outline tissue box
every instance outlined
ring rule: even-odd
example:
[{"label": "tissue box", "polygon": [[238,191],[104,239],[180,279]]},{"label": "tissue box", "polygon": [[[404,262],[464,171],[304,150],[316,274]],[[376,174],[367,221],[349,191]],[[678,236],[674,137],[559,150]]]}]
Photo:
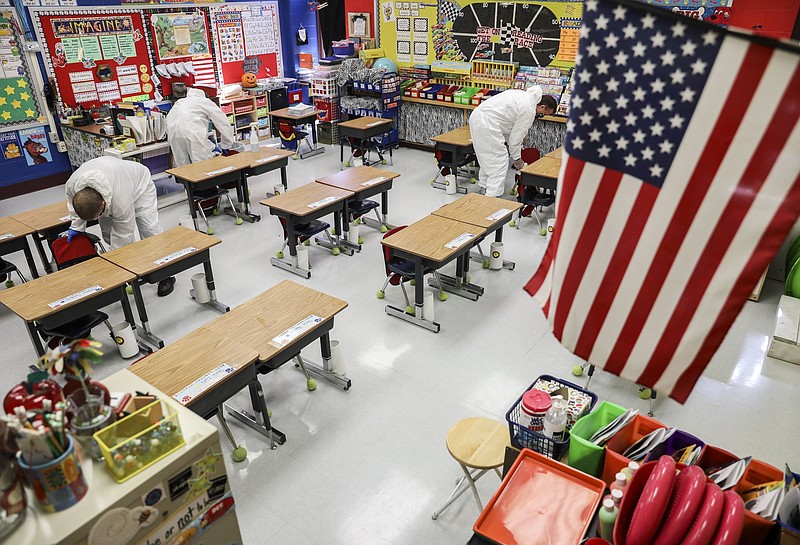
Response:
[{"label": "tissue box", "polygon": [[585,391],[572,388],[564,384],[546,376],[542,376],[534,383],[533,388],[544,391],[552,395],[562,388],[568,392],[568,403],[567,412],[569,417],[566,429],[570,429],[580,417],[589,412],[593,401],[591,395]]},{"label": "tissue box", "polygon": [[136,148],[136,144],[135,139],[129,137],[121,136],[112,139],[113,147],[117,150],[125,152],[128,151],[132,151]]}]

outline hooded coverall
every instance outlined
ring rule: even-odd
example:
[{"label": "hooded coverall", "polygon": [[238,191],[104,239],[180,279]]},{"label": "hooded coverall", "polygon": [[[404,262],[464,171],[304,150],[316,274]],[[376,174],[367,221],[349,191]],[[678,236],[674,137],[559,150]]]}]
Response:
[{"label": "hooded coverall", "polygon": [[166,120],[168,141],[173,154],[174,166],[178,167],[211,158],[214,144],[207,138],[209,119],[220,134],[220,147],[227,150],[232,146],[234,139],[233,130],[226,116],[215,103],[208,99],[202,91],[189,88],[186,97],[178,100],[169,111]]}]

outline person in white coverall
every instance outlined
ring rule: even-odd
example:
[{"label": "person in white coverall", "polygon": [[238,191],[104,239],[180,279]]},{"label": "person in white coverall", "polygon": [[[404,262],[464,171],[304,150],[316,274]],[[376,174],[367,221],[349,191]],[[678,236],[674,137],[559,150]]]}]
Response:
[{"label": "person in white coverall", "polygon": [[533,86],[526,90],[507,90],[484,101],[470,114],[469,123],[472,142],[480,167],[479,184],[487,196],[500,197],[504,192],[504,186],[509,164],[509,155],[517,169],[524,167],[524,163],[521,159],[522,144],[537,115],[551,115],[555,112],[556,104],[554,99],[548,95],[543,98],[541,86]]},{"label": "person in white coverall", "polygon": [[[127,245],[135,241],[135,231],[137,226],[141,239],[147,238],[162,232],[158,217],[156,188],[151,178],[149,169],[140,163],[103,156],[85,162],[70,177],[66,183],[65,190],[71,223],[67,236],[68,243],[78,233],[85,232],[88,221],[98,220],[104,241],[114,249]],[[174,277],[162,280],[158,287],[158,296],[165,296],[173,291],[175,281]]]},{"label": "person in white coverall", "polygon": [[220,135],[219,147],[223,150],[228,150],[234,142],[233,130],[226,116],[216,104],[206,97],[202,91],[190,88],[186,89],[173,85],[173,98],[175,102],[168,113],[166,120],[168,141],[172,151],[174,166],[178,167],[201,161],[212,157],[215,146],[208,138],[208,124],[210,120]]}]

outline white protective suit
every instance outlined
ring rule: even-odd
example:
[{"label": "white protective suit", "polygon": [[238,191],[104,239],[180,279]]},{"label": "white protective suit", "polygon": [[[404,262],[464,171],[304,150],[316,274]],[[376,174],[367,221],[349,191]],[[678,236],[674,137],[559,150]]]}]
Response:
[{"label": "white protective suit", "polygon": [[[509,153],[512,161],[520,159],[522,143],[535,119],[537,106],[542,98],[542,87],[534,86],[526,90],[507,90],[492,97],[481,103],[472,113],[469,118],[470,133],[474,149],[480,166],[479,185],[486,189],[486,196],[503,196],[509,163]],[[508,143],[508,152],[503,144]]]},{"label": "white protective suit", "polygon": [[68,208],[72,222],[70,229],[84,232],[88,223],[80,218],[75,212],[72,203],[74,195],[82,189],[89,187],[98,191],[105,201],[105,209],[98,220],[104,240],[114,249],[134,242],[136,225],[142,239],[155,235],[162,232],[157,211],[157,193],[148,168],[136,162],[104,156],[86,161],[70,176],[65,186]]},{"label": "white protective suit", "polygon": [[168,113],[166,120],[168,141],[173,154],[174,166],[178,167],[211,158],[214,144],[207,138],[209,119],[220,134],[220,147],[227,150],[232,146],[234,139],[233,130],[226,116],[216,104],[206,97],[202,91],[196,89],[188,88],[186,97],[176,101]]}]

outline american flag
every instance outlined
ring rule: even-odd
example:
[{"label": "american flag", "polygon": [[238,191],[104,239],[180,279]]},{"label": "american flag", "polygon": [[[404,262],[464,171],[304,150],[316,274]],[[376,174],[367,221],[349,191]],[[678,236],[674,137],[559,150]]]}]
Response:
[{"label": "american flag", "polygon": [[557,227],[538,270],[525,288],[542,307],[555,336],[572,352],[603,369],[685,401],[760,277],[800,213],[800,74],[796,47],[727,31],[628,0],[586,0],[556,209]]}]

